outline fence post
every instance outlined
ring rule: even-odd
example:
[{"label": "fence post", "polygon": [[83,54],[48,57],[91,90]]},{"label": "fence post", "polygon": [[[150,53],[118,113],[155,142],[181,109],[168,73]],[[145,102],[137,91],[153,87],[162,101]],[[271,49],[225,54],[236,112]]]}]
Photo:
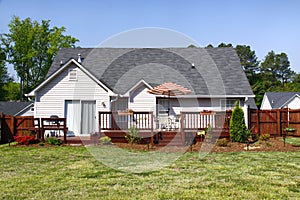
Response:
[{"label": "fence post", "polygon": [[260,137],[260,114],[259,110],[256,110],[257,114],[257,126],[258,134]]},{"label": "fence post", "polygon": [[10,116],[10,122],[11,124],[10,125],[12,137],[15,136],[15,129],[16,131],[15,126],[15,117],[14,116]]},{"label": "fence post", "polygon": [[278,109],[277,112],[277,134],[279,134],[281,136],[282,135],[281,130],[281,110]]},{"label": "fence post", "polygon": [[3,113],[0,113],[0,143],[4,142],[3,141],[3,130],[2,132],[3,128]]},{"label": "fence post", "polygon": [[251,116],[250,107],[248,104],[247,109],[247,120],[248,118],[247,123],[248,123],[247,128],[250,129],[251,129]]}]

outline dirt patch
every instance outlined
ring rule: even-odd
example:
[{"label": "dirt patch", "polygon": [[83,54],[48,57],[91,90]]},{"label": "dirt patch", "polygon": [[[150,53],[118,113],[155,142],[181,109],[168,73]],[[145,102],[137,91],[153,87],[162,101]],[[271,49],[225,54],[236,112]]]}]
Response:
[{"label": "dirt patch", "polygon": [[227,147],[220,147],[214,144],[202,142],[198,142],[194,145],[181,147],[182,146],[169,146],[165,147],[153,146],[141,144],[140,144],[117,143],[113,144],[121,148],[132,149],[142,151],[155,151],[160,150],[172,152],[181,151],[186,151],[188,152],[193,151],[197,152],[198,151],[208,150],[211,152],[231,152],[254,151],[262,151],[262,152],[266,151],[270,152],[271,151],[282,151],[280,152],[289,151],[299,151],[300,147],[297,147],[290,144],[284,144],[282,138],[271,138],[267,141],[257,142],[253,144],[251,144],[247,148],[247,144],[239,143],[235,143],[229,142]]}]

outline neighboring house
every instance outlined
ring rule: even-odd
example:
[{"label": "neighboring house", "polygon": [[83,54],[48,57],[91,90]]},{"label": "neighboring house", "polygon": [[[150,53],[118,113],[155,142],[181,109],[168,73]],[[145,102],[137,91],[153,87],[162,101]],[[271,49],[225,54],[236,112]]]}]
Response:
[{"label": "neighboring house", "polygon": [[[165,115],[168,111],[170,115],[179,116],[181,111],[225,110],[233,107],[236,101],[246,110],[248,106],[255,108],[254,95],[246,76],[242,69],[238,56],[233,48],[211,48],[207,49],[197,48],[166,48],[162,49],[152,48],[78,48],[74,49],[60,49],[44,81],[27,95],[35,99],[34,117],[47,117],[54,115],[67,118],[68,130],[77,135],[83,135],[99,130],[98,123],[98,111],[114,111],[130,109],[137,111],[153,111],[155,116]],[[188,95],[167,98],[163,96],[155,96],[146,91],[165,82],[172,82],[185,87],[194,92]]]},{"label": "neighboring house", "polygon": [[0,102],[0,113],[2,113],[7,115],[18,116],[33,116],[34,114],[34,104],[31,102]]},{"label": "neighboring house", "polygon": [[266,92],[264,95],[261,106],[261,110],[276,109],[288,108],[293,109],[300,109],[300,92]]}]

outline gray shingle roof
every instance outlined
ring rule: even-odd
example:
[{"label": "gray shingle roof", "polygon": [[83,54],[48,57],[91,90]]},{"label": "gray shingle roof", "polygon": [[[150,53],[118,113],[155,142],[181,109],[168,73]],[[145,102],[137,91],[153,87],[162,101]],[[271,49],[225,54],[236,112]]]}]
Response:
[{"label": "gray shingle roof", "polygon": [[286,102],[296,95],[300,95],[300,92],[266,92],[266,95],[270,103],[272,108],[275,109],[280,108],[285,105]]},{"label": "gray shingle roof", "polygon": [[0,113],[5,113],[3,114],[11,115],[15,116],[16,115],[21,111],[27,107],[31,104],[33,103],[31,102],[0,102]]},{"label": "gray shingle roof", "polygon": [[[116,93],[124,94],[139,81],[143,80],[153,86],[169,81],[174,82],[190,89],[197,95],[254,95],[244,72],[242,70],[238,56],[233,48],[165,48],[161,49],[155,48],[97,48],[93,49],[89,48],[78,48],[74,49],[61,49],[58,53],[48,73],[47,77],[61,67],[60,62],[65,63],[72,58],[76,59],[79,53],[83,59],[82,65],[99,80]],[[196,66],[192,69],[192,63]]]}]

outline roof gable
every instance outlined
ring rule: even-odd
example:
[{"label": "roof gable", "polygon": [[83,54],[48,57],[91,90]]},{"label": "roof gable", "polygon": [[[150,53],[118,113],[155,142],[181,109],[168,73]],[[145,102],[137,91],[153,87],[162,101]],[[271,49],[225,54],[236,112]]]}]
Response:
[{"label": "roof gable", "polygon": [[269,100],[269,102],[273,110],[274,109],[281,108],[286,105],[289,101],[295,97],[295,95],[300,95],[300,92],[266,92],[266,95]]},{"label": "roof gable", "polygon": [[32,91],[26,96],[35,96],[35,92],[39,90],[43,87],[60,73],[63,71],[72,64],[74,64],[79,68],[93,80],[99,85],[105,89],[108,92],[112,94],[113,94],[113,92],[101,82],[92,74],[81,65],[82,64],[78,62],[72,58],[66,63],[62,66],[52,73],[50,74],[52,75],[47,75],[46,81],[45,79],[39,86],[38,86]]}]

